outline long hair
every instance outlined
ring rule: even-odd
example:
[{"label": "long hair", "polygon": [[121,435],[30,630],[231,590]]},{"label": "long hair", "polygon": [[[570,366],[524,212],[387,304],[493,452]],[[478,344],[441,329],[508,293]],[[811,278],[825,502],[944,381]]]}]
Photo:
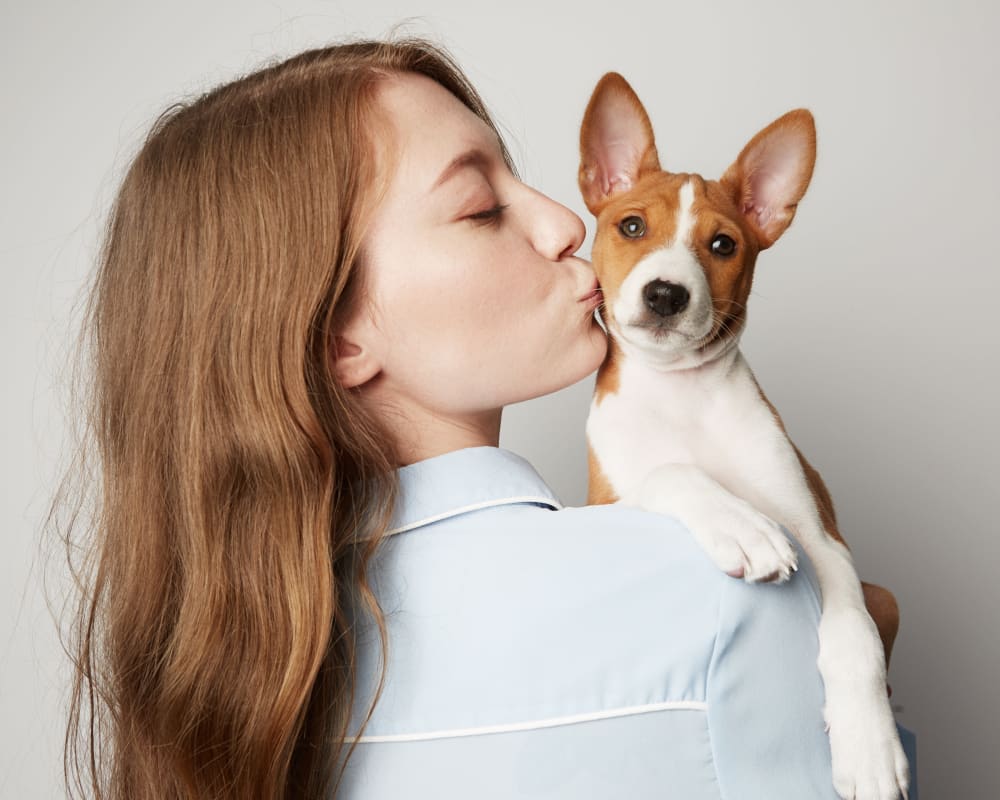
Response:
[{"label": "long hair", "polygon": [[[352,748],[345,749],[357,683],[354,608],[365,609],[377,623],[383,663],[374,700],[381,694],[388,652],[385,623],[365,573],[390,521],[396,497],[397,444],[355,391],[338,386],[331,364],[333,334],[365,298],[362,235],[383,183],[373,164],[378,129],[374,88],[388,74],[412,71],[433,78],[497,131],[476,91],[445,50],[421,39],[351,42],[305,51],[166,109],[156,120],[124,174],[111,206],[77,344],[88,382],[77,403],[75,456],[48,513],[52,521],[74,476],[82,482],[63,537],[79,593],[66,644],[75,668],[65,746],[65,773],[70,794],[117,800],[165,798],[320,798],[335,792]],[[78,512],[90,500],[89,524]]]}]

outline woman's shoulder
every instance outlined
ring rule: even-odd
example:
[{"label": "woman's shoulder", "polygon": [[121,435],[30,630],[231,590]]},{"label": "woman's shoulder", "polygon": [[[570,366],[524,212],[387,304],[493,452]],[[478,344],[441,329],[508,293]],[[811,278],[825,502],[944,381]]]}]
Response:
[{"label": "woman's shoulder", "polygon": [[[389,680],[368,733],[510,724],[539,715],[557,717],[660,704],[706,702],[708,683],[720,655],[757,604],[764,604],[766,624],[780,624],[782,612],[801,623],[810,594],[805,578],[795,577],[785,586],[752,587],[721,573],[704,554],[683,525],[668,516],[617,505],[550,509],[522,502],[460,515],[390,539],[378,569],[378,591],[390,638]],[[374,674],[374,659],[360,673]]]},{"label": "woman's shoulder", "polygon": [[730,616],[766,603],[779,609],[786,604],[804,605],[817,615],[820,605],[815,573],[800,546],[795,543],[801,568],[784,584],[750,584],[725,574],[712,562],[686,526],[672,516],[617,504],[571,507],[554,510],[532,502],[506,504],[457,515],[394,538],[380,566],[389,583],[405,583],[406,605],[448,612],[455,598],[461,598],[467,615],[478,614],[485,623],[498,614],[536,615],[599,607],[648,630],[668,631],[689,621],[705,626],[724,600]]}]

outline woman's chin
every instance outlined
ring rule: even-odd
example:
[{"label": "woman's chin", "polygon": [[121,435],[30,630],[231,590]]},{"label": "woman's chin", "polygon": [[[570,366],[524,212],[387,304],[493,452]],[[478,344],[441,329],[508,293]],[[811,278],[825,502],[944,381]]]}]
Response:
[{"label": "woman's chin", "polygon": [[594,373],[604,361],[609,346],[608,337],[599,323],[595,319],[586,333],[578,352],[573,354],[572,362],[578,367],[569,376],[562,388],[575,384]]}]

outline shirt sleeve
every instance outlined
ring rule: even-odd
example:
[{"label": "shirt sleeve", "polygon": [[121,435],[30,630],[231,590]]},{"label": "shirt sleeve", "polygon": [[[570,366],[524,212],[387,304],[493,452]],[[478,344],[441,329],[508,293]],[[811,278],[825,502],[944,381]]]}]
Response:
[{"label": "shirt sleeve", "polygon": [[824,692],[816,661],[818,650],[817,628],[821,609],[819,592],[812,566],[799,547],[799,570],[784,584],[750,584],[731,579],[721,584],[717,636],[708,671],[706,691],[710,732],[722,797],[838,798],[833,789],[830,749],[822,713]]}]

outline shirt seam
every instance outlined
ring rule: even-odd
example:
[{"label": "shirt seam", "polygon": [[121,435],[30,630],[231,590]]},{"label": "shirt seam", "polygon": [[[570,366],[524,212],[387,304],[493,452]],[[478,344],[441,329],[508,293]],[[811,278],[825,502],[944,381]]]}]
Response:
[{"label": "shirt seam", "polygon": [[661,711],[691,710],[707,712],[708,708],[707,703],[702,701],[681,700],[615,708],[592,712],[493,725],[457,728],[401,734],[372,735],[357,737],[347,737],[345,741],[363,743],[381,743],[460,738],[469,736],[516,732],[541,729]]},{"label": "shirt seam", "polygon": [[[729,584],[724,579],[719,596],[716,631],[705,679],[705,693],[706,703],[710,695],[710,684],[715,668],[718,655],[719,641],[722,628],[722,615],[723,601],[728,589]],[[722,800],[726,797],[719,779],[719,766],[712,728],[712,723],[710,715],[706,714],[706,729],[708,733],[710,751],[713,764],[713,776],[718,789],[718,797]]]}]

